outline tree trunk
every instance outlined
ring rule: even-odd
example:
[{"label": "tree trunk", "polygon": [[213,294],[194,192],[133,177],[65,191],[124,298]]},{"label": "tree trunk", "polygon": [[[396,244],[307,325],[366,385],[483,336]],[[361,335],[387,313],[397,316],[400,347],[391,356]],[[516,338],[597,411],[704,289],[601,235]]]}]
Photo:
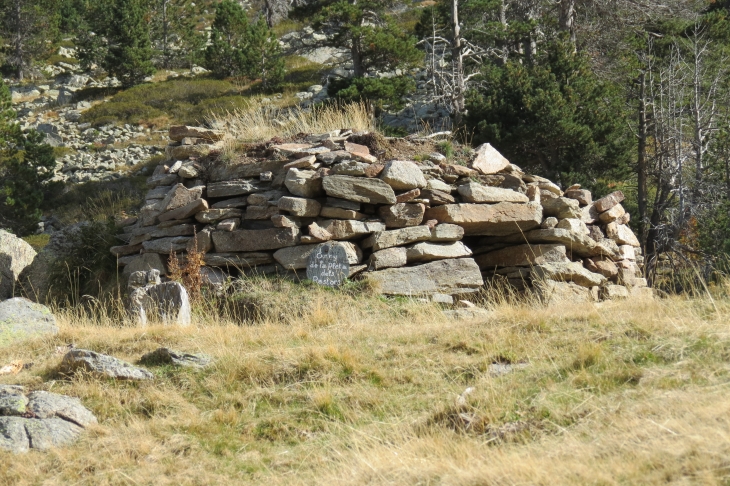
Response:
[{"label": "tree trunk", "polygon": [[648,136],[646,112],[647,108],[646,93],[646,75],[643,71],[639,77],[639,102],[638,125],[638,154],[637,159],[638,193],[639,229],[641,241],[646,251],[646,245],[647,197],[647,164],[646,159],[647,137]]},{"label": "tree trunk", "polygon": [[561,0],[559,4],[559,26],[560,30],[569,34],[569,38],[575,53],[576,47],[576,38],[574,22],[575,16],[575,0]]},{"label": "tree trunk", "polygon": [[462,117],[465,107],[465,95],[462,43],[460,31],[458,12],[458,0],[452,0],[452,60],[454,72],[454,97],[453,101],[454,115],[453,123],[457,126],[461,124]]},{"label": "tree trunk", "polygon": [[351,53],[353,64],[353,73],[354,77],[360,77],[364,76],[365,72],[362,59],[360,43],[359,39],[353,39],[352,42]]},{"label": "tree trunk", "polygon": [[163,66],[165,69],[169,69],[168,48],[168,29],[167,10],[167,6],[170,0],[162,0],[162,11],[163,33]]}]

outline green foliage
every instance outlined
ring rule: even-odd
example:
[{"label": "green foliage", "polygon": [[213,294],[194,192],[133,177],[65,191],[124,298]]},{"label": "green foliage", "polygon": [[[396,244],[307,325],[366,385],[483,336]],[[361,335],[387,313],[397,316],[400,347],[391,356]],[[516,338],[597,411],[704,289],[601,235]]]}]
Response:
[{"label": "green foliage", "polygon": [[258,21],[249,25],[247,44],[245,51],[246,63],[245,75],[251,79],[261,79],[261,85],[264,90],[276,89],[283,81],[285,72],[283,59],[279,42],[262,16]]},{"label": "green foliage", "polygon": [[215,19],[213,23],[210,39],[210,43],[206,49],[205,57],[207,67],[219,78],[244,75],[246,57],[242,54],[246,46],[247,34],[249,23],[245,12],[239,4],[231,0],[223,0],[216,7]]},{"label": "green foliage", "polygon": [[67,244],[63,245],[63,253],[56,256],[49,265],[49,281],[52,291],[52,297],[62,304],[79,305],[82,296],[94,296],[101,297],[110,285],[116,284],[117,267],[115,258],[109,251],[110,247],[119,243],[116,237],[118,230],[112,221],[94,221],[79,224],[76,231],[66,231]]},{"label": "green foliage", "polygon": [[360,2],[352,2],[341,0],[333,3],[321,2],[309,8],[317,9],[314,19],[314,28],[331,28],[336,32],[333,38],[322,41],[324,45],[349,48],[351,52],[355,77],[362,77],[370,70],[390,70],[415,66],[421,61],[423,54],[417,49],[415,37],[409,35],[397,25],[387,11],[393,4],[388,0],[367,0]]},{"label": "green foliage", "polygon": [[55,48],[58,41],[58,27],[59,23],[58,6],[54,0],[0,0],[0,59],[4,57],[7,64],[13,68],[18,79],[22,80],[34,61],[51,54]]},{"label": "green foliage", "polygon": [[108,102],[96,105],[83,113],[80,122],[89,123],[95,126],[101,126],[110,123],[150,123],[156,118],[164,118],[165,123],[200,124],[213,112],[224,113],[242,105],[247,100],[241,96],[234,85],[225,81],[206,79],[191,79],[187,80],[173,80],[150,84],[143,84],[117,93]]},{"label": "green foliage", "polygon": [[79,55],[83,66],[87,68],[92,64],[99,64],[111,75],[117,77],[124,87],[130,87],[140,83],[155,71],[152,61],[152,49],[148,24],[149,6],[147,0],[111,0],[91,6],[87,11],[85,24],[78,37]]},{"label": "green foliage", "polygon": [[396,110],[402,108],[403,104],[402,97],[415,91],[415,83],[412,78],[403,76],[388,78],[367,78],[363,77],[355,78],[331,80],[328,86],[328,94],[347,102],[369,101],[379,110],[385,108]]},{"label": "green foliage", "polygon": [[610,172],[624,176],[630,152],[630,140],[627,136],[619,98],[611,86],[598,80],[591,71],[587,59],[581,55],[572,53],[570,47],[556,40],[545,47],[533,64],[509,60],[504,66],[488,65],[483,69],[480,87],[471,91],[467,99],[468,112],[465,121],[469,129],[473,131],[475,143],[489,142],[508,158],[519,165],[538,171],[552,179],[586,183],[599,174],[605,175]]},{"label": "green foliage", "polygon": [[284,61],[278,41],[262,16],[257,22],[250,23],[242,7],[237,3],[230,0],[224,0],[216,6],[216,16],[212,28],[211,41],[206,50],[206,61],[208,68],[219,78],[244,76],[251,80],[260,79],[262,88],[268,90],[278,88],[284,78]]},{"label": "green foliage", "polygon": [[52,147],[44,143],[44,135],[34,130],[23,133],[15,122],[15,114],[10,108],[10,92],[0,79],[0,225],[11,229],[14,233],[22,235],[29,233],[36,227],[41,215],[40,208],[44,198],[44,183],[52,177],[52,171],[55,165],[55,160]]},{"label": "green foliage", "polygon": [[154,73],[155,69],[151,61],[152,51],[147,20],[148,9],[145,0],[115,0],[112,8],[114,21],[110,23],[106,35],[109,44],[108,51],[104,61],[104,67],[107,72],[116,76],[125,87],[133,86],[142,82],[144,78]]},{"label": "green foliage", "polygon": [[202,53],[205,47],[205,37],[197,31],[196,18],[199,13],[199,6],[193,0],[151,0],[150,25],[150,35],[161,64],[164,68],[177,67],[192,67],[193,64],[201,61]]}]

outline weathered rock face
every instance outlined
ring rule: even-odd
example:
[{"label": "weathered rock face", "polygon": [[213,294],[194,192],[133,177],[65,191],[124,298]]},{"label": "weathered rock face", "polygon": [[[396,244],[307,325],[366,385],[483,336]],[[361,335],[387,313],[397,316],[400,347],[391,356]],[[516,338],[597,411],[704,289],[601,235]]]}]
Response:
[{"label": "weathered rock face", "polygon": [[520,204],[506,202],[491,205],[481,204],[456,204],[433,207],[426,211],[424,218],[428,220],[433,218],[441,223],[449,223],[456,224],[464,228],[466,235],[484,235],[497,236],[508,235],[523,232],[538,227],[542,221],[542,207],[534,203]]},{"label": "weathered rock face", "polygon": [[201,369],[211,364],[212,360],[209,356],[202,354],[198,354],[184,353],[172,350],[168,348],[163,347],[144,355],[140,359],[140,364],[147,366],[162,366],[169,365],[181,367]]},{"label": "weathered rock face", "polygon": [[487,175],[496,173],[507,168],[510,164],[508,160],[501,155],[494,147],[487,143],[479,146],[476,150],[476,155],[470,165],[474,169],[483,174]]},{"label": "weathered rock face", "polygon": [[296,228],[271,228],[273,229],[251,230],[242,230],[230,232],[213,232],[213,242],[216,252],[254,252],[268,250],[273,250],[297,245],[300,237],[300,231]]},{"label": "weathered rock face", "polygon": [[24,387],[11,385],[0,385],[0,448],[15,453],[22,453],[32,449],[44,451],[54,447],[61,447],[73,443],[86,426],[97,423],[96,417],[82,405],[80,399],[43,391],[36,391],[26,395]]},{"label": "weathered rock face", "polygon": [[360,178],[349,176],[341,176],[335,175],[323,178],[323,183],[324,190],[328,196],[364,203],[375,204],[396,204],[396,197],[392,187],[382,180],[373,178]]},{"label": "weathered rock face", "polygon": [[46,334],[53,335],[59,333],[55,317],[47,307],[24,298],[14,298],[0,302],[0,345],[6,345],[15,341]]},{"label": "weathered rock face", "polygon": [[3,230],[0,230],[0,300],[7,299],[12,297],[14,288],[22,271],[32,263],[36,255],[35,250],[25,241]]},{"label": "weathered rock face", "polygon": [[423,220],[425,209],[424,204],[398,203],[391,206],[384,206],[379,209],[379,215],[385,223],[386,227],[393,228],[399,228],[420,225]]},{"label": "weathered rock face", "polygon": [[424,188],[428,185],[422,172],[415,163],[408,161],[402,161],[394,160],[386,163],[380,177],[387,185],[396,190],[409,190],[417,188]]},{"label": "weathered rock face", "polygon": [[516,191],[497,187],[487,186],[473,182],[468,183],[458,187],[458,192],[466,203],[498,203],[502,202],[525,203],[530,202],[527,196]]},{"label": "weathered rock face", "polygon": [[148,380],[154,377],[149,371],[136,367],[128,363],[111,356],[82,349],[73,349],[66,354],[63,359],[59,368],[59,373],[67,375],[72,375],[79,372],[86,373],[99,378],[106,378],[126,380]]},{"label": "weathered rock face", "polygon": [[476,256],[476,261],[481,268],[487,269],[500,266],[504,267],[508,267],[542,265],[552,263],[571,263],[566,254],[566,250],[564,245],[522,245],[511,247]]},{"label": "weathered rock face", "polygon": [[437,261],[413,267],[391,268],[367,274],[367,278],[376,284],[382,293],[389,295],[422,295],[438,293],[456,294],[474,292],[484,284],[478,267],[473,259],[467,258]]}]

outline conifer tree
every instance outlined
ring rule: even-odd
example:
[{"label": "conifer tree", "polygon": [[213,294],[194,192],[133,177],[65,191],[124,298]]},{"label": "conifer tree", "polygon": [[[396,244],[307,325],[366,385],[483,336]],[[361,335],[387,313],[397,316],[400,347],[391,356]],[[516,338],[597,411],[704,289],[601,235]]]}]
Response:
[{"label": "conifer tree", "polygon": [[155,71],[152,61],[152,50],[147,20],[148,10],[147,0],[113,0],[110,10],[111,14],[104,33],[108,43],[108,48],[103,63],[104,69],[119,79],[123,86],[128,87],[138,84]]},{"label": "conifer tree", "polygon": [[44,143],[44,135],[34,130],[23,133],[19,124],[15,123],[15,114],[11,108],[11,98],[9,90],[0,78],[0,227],[9,228],[18,234],[26,234],[36,227],[41,215],[40,207],[44,198],[44,184],[52,177],[55,160],[52,147]]},{"label": "conifer tree", "polygon": [[246,60],[246,75],[251,79],[260,79],[262,89],[267,90],[278,88],[284,77],[284,62],[278,41],[270,29],[265,19],[261,17],[258,21],[251,24],[248,29],[246,45],[243,50]]},{"label": "conifer tree", "polygon": [[220,78],[243,75],[246,70],[246,58],[243,54],[243,50],[246,46],[249,24],[245,11],[238,3],[231,0],[223,0],[216,7],[215,19],[212,26],[210,41],[205,53],[207,68]]},{"label": "conifer tree", "polygon": [[58,23],[57,7],[52,0],[0,0],[0,46],[5,45],[5,53],[6,63],[13,67],[17,78],[23,80],[33,61],[51,52],[55,46]]},{"label": "conifer tree", "polygon": [[165,69],[176,66],[184,66],[189,67],[196,62],[205,45],[205,38],[196,31],[196,18],[197,8],[196,3],[191,0],[152,0],[150,32],[154,47],[160,59],[160,63]]}]

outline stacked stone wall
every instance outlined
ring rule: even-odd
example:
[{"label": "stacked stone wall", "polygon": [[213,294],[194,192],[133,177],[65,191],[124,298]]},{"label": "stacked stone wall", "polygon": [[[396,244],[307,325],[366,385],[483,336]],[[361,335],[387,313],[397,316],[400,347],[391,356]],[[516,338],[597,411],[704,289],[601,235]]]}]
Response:
[{"label": "stacked stone wall", "polygon": [[221,132],[195,127],[171,127],[167,164],[158,166],[148,181],[149,193],[139,216],[127,221],[121,238],[124,243],[111,249],[126,273],[157,268],[164,274],[171,252],[183,257],[194,248],[204,252],[204,273],[210,281],[219,281],[229,275],[252,272],[303,277],[309,255],[323,242],[339,241],[347,251],[351,278],[368,278],[386,295],[424,296],[437,299],[476,292],[489,280],[504,280],[520,290],[534,289],[551,298],[587,300],[611,299],[649,293],[641,273],[642,258],[638,240],[629,227],[629,215],[621,205],[624,195],[618,191],[594,201],[591,193],[577,185],[564,190],[545,178],[526,174],[487,144],[480,146],[468,166],[450,164],[434,153],[429,160],[390,160],[372,153],[362,142],[368,135],[344,130],[308,135],[283,144],[275,140],[233,157],[215,157],[223,148]]}]

